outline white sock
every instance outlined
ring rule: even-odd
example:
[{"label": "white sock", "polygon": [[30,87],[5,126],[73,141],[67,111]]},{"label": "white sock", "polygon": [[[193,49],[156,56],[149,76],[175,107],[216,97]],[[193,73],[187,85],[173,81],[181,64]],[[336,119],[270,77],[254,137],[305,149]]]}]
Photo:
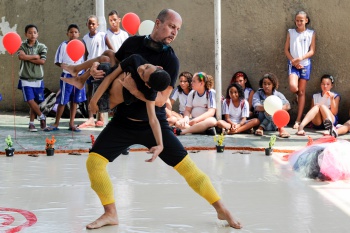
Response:
[{"label": "white sock", "polygon": [[46,118],[44,114],[41,114],[39,118],[41,119],[39,120],[45,120]]}]

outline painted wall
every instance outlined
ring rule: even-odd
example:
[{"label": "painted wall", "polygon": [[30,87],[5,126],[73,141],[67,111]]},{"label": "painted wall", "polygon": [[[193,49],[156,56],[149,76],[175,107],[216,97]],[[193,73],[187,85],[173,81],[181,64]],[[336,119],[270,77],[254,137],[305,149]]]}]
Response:
[{"label": "painted wall", "polygon": [[[246,71],[255,90],[258,88],[258,81],[265,72],[275,72],[279,78],[280,84],[279,90],[292,102],[294,96],[289,92],[287,73],[287,61],[283,49],[288,28],[294,27],[293,19],[296,11],[301,10],[308,12],[311,19],[310,28],[316,29],[316,53],[313,58],[313,68],[311,78],[307,86],[307,110],[310,106],[312,94],[320,89],[320,77],[326,73],[332,74],[336,80],[334,90],[341,94],[340,117],[342,122],[348,119],[349,94],[347,77],[350,55],[347,51],[347,44],[350,33],[348,24],[350,16],[350,1],[301,0],[222,0],[222,89],[224,93],[233,73],[239,70]],[[66,29],[69,23],[77,23],[81,28],[81,37],[88,32],[85,24],[87,16],[95,13],[95,0],[0,0],[0,38],[9,31],[17,31],[24,39],[24,28],[27,23],[35,23],[39,28],[39,40],[49,46],[48,59],[45,65],[45,86],[56,92],[59,87],[59,77],[61,70],[53,64],[54,56],[58,45],[66,38]],[[179,12],[183,18],[183,26],[177,39],[172,45],[181,61],[180,71],[203,71],[214,75],[214,0],[179,0],[175,1],[165,0],[129,0],[119,1],[105,0],[105,6],[106,18],[109,10],[116,9],[123,15],[129,12],[134,12],[140,17],[141,21],[149,19],[154,21],[160,10],[164,8],[171,8]],[[22,98],[21,91],[16,90],[19,62],[16,56],[12,57],[5,52],[1,42],[0,47],[0,89],[3,99],[0,103],[0,111],[13,111],[12,95],[14,90],[16,97],[16,109],[25,111],[29,110]],[[296,111],[296,105],[292,105],[291,117],[294,122]]]}]

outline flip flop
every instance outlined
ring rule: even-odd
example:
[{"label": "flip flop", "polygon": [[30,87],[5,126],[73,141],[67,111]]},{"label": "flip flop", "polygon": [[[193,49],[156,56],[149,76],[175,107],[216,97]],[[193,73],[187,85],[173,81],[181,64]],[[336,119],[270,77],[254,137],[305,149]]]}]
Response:
[{"label": "flip flop", "polygon": [[304,130],[299,130],[301,131],[297,131],[295,134],[299,136],[305,136],[306,134]]},{"label": "flip flop", "polygon": [[286,132],[282,132],[284,133],[280,133],[279,136],[279,137],[284,138],[289,138],[290,136],[290,134]]},{"label": "flip flop", "polygon": [[95,127],[103,127],[104,125],[105,124],[101,121],[97,121]]},{"label": "flip flop", "polygon": [[89,123],[85,122],[77,127],[82,128],[88,128],[95,127],[95,124],[93,123]]},{"label": "flip flop", "polygon": [[59,128],[57,127],[51,126],[47,126],[49,127],[46,127],[42,130],[46,132],[55,131],[59,130]]},{"label": "flip flop", "polygon": [[81,131],[78,126],[73,126],[75,127],[69,127],[68,130],[71,131],[77,132],[81,132]]},{"label": "flip flop", "polygon": [[264,130],[258,129],[255,131],[255,135],[259,136],[263,136],[263,131]]}]

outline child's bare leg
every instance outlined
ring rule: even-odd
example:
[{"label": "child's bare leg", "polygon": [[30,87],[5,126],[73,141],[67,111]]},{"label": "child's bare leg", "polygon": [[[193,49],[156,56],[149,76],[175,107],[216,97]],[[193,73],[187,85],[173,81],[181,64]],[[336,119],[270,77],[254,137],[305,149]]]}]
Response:
[{"label": "child's bare leg", "polygon": [[85,73],[77,77],[70,78],[66,78],[62,77],[60,79],[65,82],[76,87],[76,88],[81,89],[85,86],[85,83],[90,76],[90,74],[89,72],[85,72]]},{"label": "child's bare leg", "polygon": [[230,226],[237,229],[241,229],[242,227],[241,223],[235,220],[228,209],[225,207],[221,200],[220,200],[212,204],[212,205],[215,209],[217,213],[218,219],[222,220],[226,220]]},{"label": "child's bare leg", "polygon": [[103,205],[105,213],[101,215],[98,219],[91,223],[86,226],[87,229],[96,229],[104,226],[111,225],[117,225],[119,224],[117,212],[116,208],[115,203],[111,203],[113,204]]}]

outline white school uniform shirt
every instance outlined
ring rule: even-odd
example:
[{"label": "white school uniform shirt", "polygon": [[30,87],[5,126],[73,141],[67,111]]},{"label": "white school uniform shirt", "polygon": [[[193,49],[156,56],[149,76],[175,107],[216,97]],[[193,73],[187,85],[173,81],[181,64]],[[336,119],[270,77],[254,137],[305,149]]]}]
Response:
[{"label": "white school uniform shirt", "polygon": [[192,108],[191,114],[193,118],[197,117],[208,111],[209,108],[213,108],[216,109],[216,92],[213,88],[209,90],[204,92],[204,94],[200,96],[196,91],[192,90],[188,95],[187,102],[186,106]]},{"label": "white school uniform shirt", "polygon": [[[303,56],[309,51],[312,40],[313,34],[314,34],[314,30],[306,29],[304,32],[300,33],[295,30],[297,29],[290,29],[288,30],[290,37],[290,53],[293,58],[298,58]],[[300,62],[301,65],[306,66],[310,65],[310,59],[308,58],[309,59],[305,59]]]},{"label": "white school uniform shirt", "polygon": [[[67,46],[69,42],[70,41],[65,41],[61,43],[58,48],[55,55],[54,63],[61,63],[71,64],[75,65],[80,64],[84,62],[84,56],[83,56],[76,62],[73,61],[69,56],[66,51]],[[69,72],[63,69],[63,73],[68,74],[69,74]],[[80,71],[78,75],[79,75],[84,72],[82,71]]]},{"label": "white school uniform shirt", "polygon": [[109,40],[113,46],[115,52],[118,51],[121,46],[125,40],[129,37],[128,33],[121,29],[120,29],[118,33],[114,33],[109,28],[107,31],[107,36]]},{"label": "white school uniform shirt", "polygon": [[179,113],[183,114],[184,113],[187,101],[188,95],[183,92],[180,93],[178,90],[178,89],[177,87],[170,98],[175,101],[178,99],[179,99]]},{"label": "white school uniform shirt", "polygon": [[[241,100],[241,101],[238,107],[235,107],[231,99],[230,100],[228,105],[226,99],[225,99],[223,103],[223,114],[229,114],[230,118],[231,121],[235,123],[240,123],[241,119],[244,117],[248,118],[249,116],[249,104],[247,100]],[[243,106],[242,104],[243,101]]]},{"label": "white school uniform shirt", "polygon": [[[323,104],[329,108],[330,110],[331,106],[330,98],[324,97],[322,96],[322,92],[317,93],[313,94],[313,98],[314,104]],[[334,98],[335,98],[340,95],[334,92],[331,92],[335,94]]]},{"label": "white school uniform shirt", "polygon": [[106,44],[106,36],[107,36],[105,32],[102,32],[98,31],[94,36],[90,36],[90,34],[88,33],[83,37],[83,41],[85,44],[88,54],[87,60],[100,56],[104,51],[108,49],[107,45]]},{"label": "white school uniform shirt", "polygon": [[250,92],[254,89],[247,87],[244,89],[244,96],[247,101],[249,98]]}]

